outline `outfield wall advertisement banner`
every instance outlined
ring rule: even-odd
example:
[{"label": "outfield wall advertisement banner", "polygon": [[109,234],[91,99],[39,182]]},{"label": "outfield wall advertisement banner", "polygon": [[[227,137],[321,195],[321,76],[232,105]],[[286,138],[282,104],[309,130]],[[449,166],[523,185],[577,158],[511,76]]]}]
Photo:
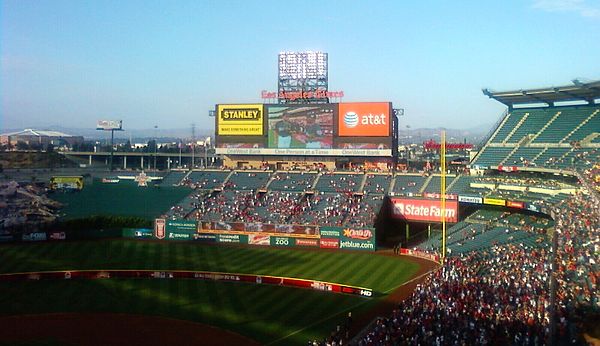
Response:
[{"label": "outfield wall advertisement banner", "polygon": [[165,226],[166,222],[165,219],[156,219],[155,222],[154,234],[157,239],[163,239],[166,237],[166,233]]},{"label": "outfield wall advertisement banner", "polygon": [[523,209],[525,207],[523,202],[511,201],[506,201],[506,205],[507,207]]},{"label": "outfield wall advertisement banner", "polygon": [[372,297],[374,293],[371,289],[367,288],[313,280],[285,277],[219,272],[193,271],[164,271],[142,270],[79,270],[75,271],[51,271],[27,273],[4,274],[0,274],[0,281],[4,282],[8,281],[25,280],[47,280],[52,279],[56,280],[87,279],[130,278],[134,278],[138,279],[142,278],[163,280],[176,279],[190,279],[235,282],[242,282],[263,285],[273,285],[291,287],[303,288],[334,293],[339,293],[355,295],[365,297]]},{"label": "outfield wall advertisement banner", "polygon": [[198,232],[205,233],[234,233],[247,234],[260,233],[273,236],[286,235],[292,237],[318,237],[318,226],[308,226],[285,224],[271,224],[255,222],[243,223],[245,222],[203,222],[198,223]]},{"label": "outfield wall advertisement banner", "polygon": [[435,254],[432,254],[421,251],[403,248],[401,248],[400,251],[401,254],[411,256],[427,259],[433,261],[437,263],[439,263],[439,256]]},{"label": "outfield wall advertisement banner", "polygon": [[[376,249],[375,228],[350,228],[327,226],[306,226],[283,224],[246,223],[242,222],[225,222],[203,221],[199,222],[187,220],[172,220],[156,219],[155,225],[154,236],[159,239],[176,240],[190,240],[223,243],[245,244],[262,246],[311,247],[368,250],[373,251]],[[139,230],[128,230],[128,236],[135,237],[134,232]],[[149,230],[144,230],[144,234],[139,236],[145,237]],[[157,237],[161,232],[165,233],[162,238]],[[163,231],[156,231],[163,227]]]},{"label": "outfield wall advertisement banner", "polygon": [[197,222],[192,220],[167,220],[166,223],[166,231],[169,232],[171,231],[176,232],[188,232],[195,233],[197,230]]},{"label": "outfield wall advertisement banner", "polygon": [[375,242],[375,232],[374,228],[356,228],[358,229],[330,226],[320,227],[321,243],[321,248],[334,248],[358,250],[368,250],[373,251],[376,249]]},{"label": "outfield wall advertisement banner", "polygon": [[217,122],[216,127],[217,131],[217,135],[236,136],[263,136],[263,104],[238,104],[236,105],[217,105]]},{"label": "outfield wall advertisement banner", "polygon": [[458,201],[463,203],[482,204],[483,204],[483,200],[481,197],[469,196],[465,196],[461,195],[458,197]]},{"label": "outfield wall advertisement banner", "polygon": [[505,206],[506,201],[502,199],[488,198],[484,198],[483,200],[484,204],[500,206]]},{"label": "outfield wall advertisement banner", "polygon": [[336,249],[340,247],[340,239],[338,238],[321,238],[320,241],[320,248]]},{"label": "outfield wall advertisement banner", "polygon": [[[402,198],[392,198],[393,208],[393,217],[404,219],[412,221],[442,222],[441,200],[418,199]],[[447,222],[458,222],[458,200],[446,200],[445,221]]]},{"label": "outfield wall advertisement banner", "polygon": [[124,237],[131,238],[146,239],[150,239],[154,237],[154,233],[152,229],[145,229],[141,228],[137,229],[131,228],[124,228],[122,231],[122,236]]},{"label": "outfield wall advertisement banner", "polygon": [[391,123],[390,114],[391,104],[386,102],[372,103],[339,103],[338,130],[339,137],[385,137],[390,135]]}]

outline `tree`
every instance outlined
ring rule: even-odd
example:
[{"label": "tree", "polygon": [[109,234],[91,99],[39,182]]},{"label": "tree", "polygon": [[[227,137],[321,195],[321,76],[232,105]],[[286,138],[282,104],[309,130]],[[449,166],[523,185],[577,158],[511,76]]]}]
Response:
[{"label": "tree", "polygon": [[16,145],[17,150],[23,151],[25,150],[29,150],[30,148],[29,144],[25,142],[22,141],[18,141]]},{"label": "tree", "polygon": [[147,149],[146,152],[150,153],[154,153],[157,148],[157,145],[156,140],[152,140],[148,141],[146,149]]}]

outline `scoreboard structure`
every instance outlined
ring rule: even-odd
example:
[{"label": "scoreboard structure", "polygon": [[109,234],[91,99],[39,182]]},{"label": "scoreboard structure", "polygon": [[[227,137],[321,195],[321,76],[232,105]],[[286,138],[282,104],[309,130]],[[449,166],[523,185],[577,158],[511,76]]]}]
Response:
[{"label": "scoreboard structure", "polygon": [[218,104],[215,108],[215,125],[216,153],[227,156],[234,161],[256,161],[267,162],[284,160],[291,161],[295,160],[308,161],[313,157],[315,161],[326,162],[360,162],[373,161],[394,163],[397,152],[397,120],[390,102],[354,102],[350,103],[261,104]]}]

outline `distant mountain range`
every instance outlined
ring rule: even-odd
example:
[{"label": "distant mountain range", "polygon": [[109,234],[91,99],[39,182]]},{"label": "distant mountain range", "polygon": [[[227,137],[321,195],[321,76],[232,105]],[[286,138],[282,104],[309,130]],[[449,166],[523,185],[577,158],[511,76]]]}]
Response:
[{"label": "distant mountain range", "polygon": [[[115,139],[142,139],[165,138],[177,138],[188,139],[192,138],[192,128],[168,129],[159,129],[127,129],[123,131],[115,131]],[[71,128],[59,126],[46,126],[42,127],[32,127],[33,129],[40,130],[48,130],[59,131],[71,135],[82,136],[87,140],[105,139],[110,137],[110,132],[101,131],[90,128]],[[195,133],[195,138],[201,140],[209,136],[214,136],[214,131],[212,130],[200,129],[196,128]],[[7,133],[19,131],[24,129],[7,129],[2,131],[2,133]]]}]

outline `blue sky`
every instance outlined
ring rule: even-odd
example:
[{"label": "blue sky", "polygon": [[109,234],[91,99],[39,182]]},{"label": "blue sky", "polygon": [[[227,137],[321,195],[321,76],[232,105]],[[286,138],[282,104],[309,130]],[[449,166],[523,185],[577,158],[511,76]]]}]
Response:
[{"label": "blue sky", "polygon": [[193,122],[200,128],[211,129],[213,122],[208,113],[215,103],[260,102],[260,90],[276,90],[277,54],[281,51],[321,50],[329,53],[329,90],[345,90],[345,101],[393,101],[394,107],[406,109],[401,126],[467,128],[495,122],[505,107],[483,95],[480,88],[504,90],[569,84],[573,78],[600,80],[600,0],[470,1],[378,1],[371,4],[366,1],[116,1],[2,0],[0,19],[0,128],[45,127],[55,125],[92,129],[98,119],[122,119],[125,129],[186,128]]}]

